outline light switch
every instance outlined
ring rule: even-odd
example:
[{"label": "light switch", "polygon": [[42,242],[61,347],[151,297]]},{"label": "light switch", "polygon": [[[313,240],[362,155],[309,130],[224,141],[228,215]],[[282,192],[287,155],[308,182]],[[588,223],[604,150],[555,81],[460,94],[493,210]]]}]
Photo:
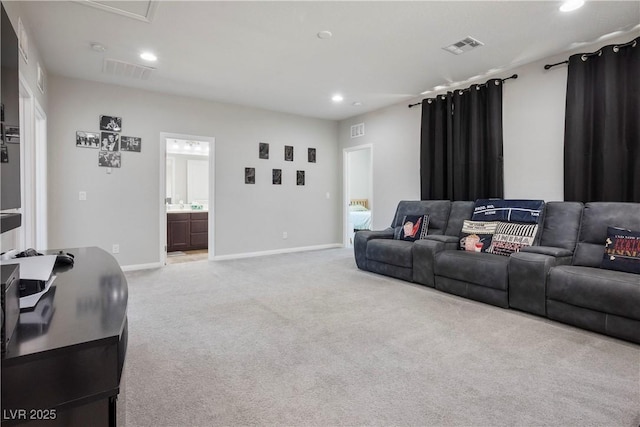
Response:
[{"label": "light switch", "polygon": [[86,201],[87,199],[87,195],[85,191],[80,191],[79,194],[79,200],[82,201]]},{"label": "light switch", "polygon": [[330,193],[328,192],[326,192],[326,199],[330,199]]},{"label": "light switch", "polygon": [[107,167],[106,169],[106,173],[109,174],[113,173],[112,172],[112,168],[111,167]]}]

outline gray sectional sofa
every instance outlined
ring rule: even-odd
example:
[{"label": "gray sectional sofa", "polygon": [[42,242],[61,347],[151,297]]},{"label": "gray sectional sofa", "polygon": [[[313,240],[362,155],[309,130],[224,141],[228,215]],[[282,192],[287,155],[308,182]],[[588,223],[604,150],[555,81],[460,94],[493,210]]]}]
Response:
[{"label": "gray sectional sofa", "polygon": [[[513,308],[583,328],[634,342],[640,344],[640,274],[600,269],[608,226],[640,230],[640,204],[596,202],[584,204],[575,202],[546,202],[534,245],[507,256],[458,250],[463,221],[472,217],[475,202],[438,200],[434,201],[400,201],[390,228],[380,231],[360,231],[355,234],[354,251],[358,268],[429,286],[445,292],[506,308]],[[429,214],[429,225],[427,237],[413,242],[394,239],[394,235],[405,215]]]}]

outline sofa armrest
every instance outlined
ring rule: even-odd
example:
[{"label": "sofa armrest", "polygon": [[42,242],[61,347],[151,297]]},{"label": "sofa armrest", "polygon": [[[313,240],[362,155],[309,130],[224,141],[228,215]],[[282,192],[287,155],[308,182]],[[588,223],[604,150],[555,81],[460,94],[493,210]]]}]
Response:
[{"label": "sofa armrest", "polygon": [[459,238],[454,236],[438,235],[428,235],[426,238],[415,241],[412,249],[413,265],[413,281],[431,287],[435,287],[434,269],[434,265],[437,254],[446,250],[456,250],[459,244]]},{"label": "sofa armrest", "polygon": [[563,248],[554,247],[548,246],[529,246],[521,248],[520,252],[535,253],[554,257],[555,258],[564,258],[568,257],[571,258],[573,254],[570,250]]},{"label": "sofa armrest", "polygon": [[369,240],[376,239],[393,239],[394,235],[394,228],[388,228],[384,230],[374,231],[369,231],[365,230],[356,232],[354,239],[354,250],[356,265],[361,269],[366,270],[366,247]]},{"label": "sofa armrest", "polygon": [[549,273],[552,268],[559,265],[567,265],[571,263],[572,252],[561,248],[538,246],[536,251],[532,251],[527,248],[510,256],[508,267],[509,291],[509,306],[524,311],[546,317],[546,286]]}]

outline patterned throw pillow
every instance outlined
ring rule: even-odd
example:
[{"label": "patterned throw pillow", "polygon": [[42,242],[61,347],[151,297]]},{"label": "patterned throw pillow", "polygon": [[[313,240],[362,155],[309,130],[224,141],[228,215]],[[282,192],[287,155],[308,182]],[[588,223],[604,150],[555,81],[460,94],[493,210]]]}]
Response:
[{"label": "patterned throw pillow", "polygon": [[428,231],[429,215],[405,215],[401,226],[395,228],[395,233],[394,238],[399,240],[414,241],[425,238]]},{"label": "patterned throw pillow", "polygon": [[608,227],[606,244],[602,262],[601,268],[620,271],[640,274],[640,232],[614,227]]},{"label": "patterned throw pillow", "polygon": [[526,223],[539,223],[544,205],[544,200],[527,200],[493,199],[477,199],[475,202],[474,212],[471,219],[475,221],[502,221]]},{"label": "patterned throw pillow", "polygon": [[523,247],[532,245],[537,232],[538,224],[524,224],[504,222],[498,222],[497,228],[493,237],[491,245],[486,252],[494,254],[508,256],[518,251]]},{"label": "patterned throw pillow", "polygon": [[474,221],[464,220],[460,236],[460,249],[473,252],[486,252],[489,247],[490,247],[498,222],[492,222]]}]

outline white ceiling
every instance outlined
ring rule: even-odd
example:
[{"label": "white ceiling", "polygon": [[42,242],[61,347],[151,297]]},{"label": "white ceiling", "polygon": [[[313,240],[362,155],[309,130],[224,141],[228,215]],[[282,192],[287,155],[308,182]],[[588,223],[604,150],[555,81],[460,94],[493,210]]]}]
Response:
[{"label": "white ceiling", "polygon": [[[48,73],[89,80],[220,101],[327,119],[340,120],[415,97],[439,85],[463,81],[479,75],[508,77],[501,70],[559,53],[593,42],[612,33],[631,32],[630,39],[640,33],[640,1],[589,1],[577,12],[563,13],[558,10],[559,1],[255,1],[222,1],[98,2],[109,6],[129,9],[129,17],[86,5],[87,1],[27,1],[20,5],[26,27],[37,45]],[[138,56],[142,50],[152,50],[159,58],[148,80],[106,74],[102,71],[104,58],[146,65]],[[441,49],[470,35],[486,44],[459,57]],[[344,95],[344,103],[334,104],[330,97],[338,91]],[[330,30],[334,36],[327,40],[318,39],[317,32]],[[108,47],[101,53],[89,49],[93,41]],[[351,105],[358,100],[363,106]]]}]

